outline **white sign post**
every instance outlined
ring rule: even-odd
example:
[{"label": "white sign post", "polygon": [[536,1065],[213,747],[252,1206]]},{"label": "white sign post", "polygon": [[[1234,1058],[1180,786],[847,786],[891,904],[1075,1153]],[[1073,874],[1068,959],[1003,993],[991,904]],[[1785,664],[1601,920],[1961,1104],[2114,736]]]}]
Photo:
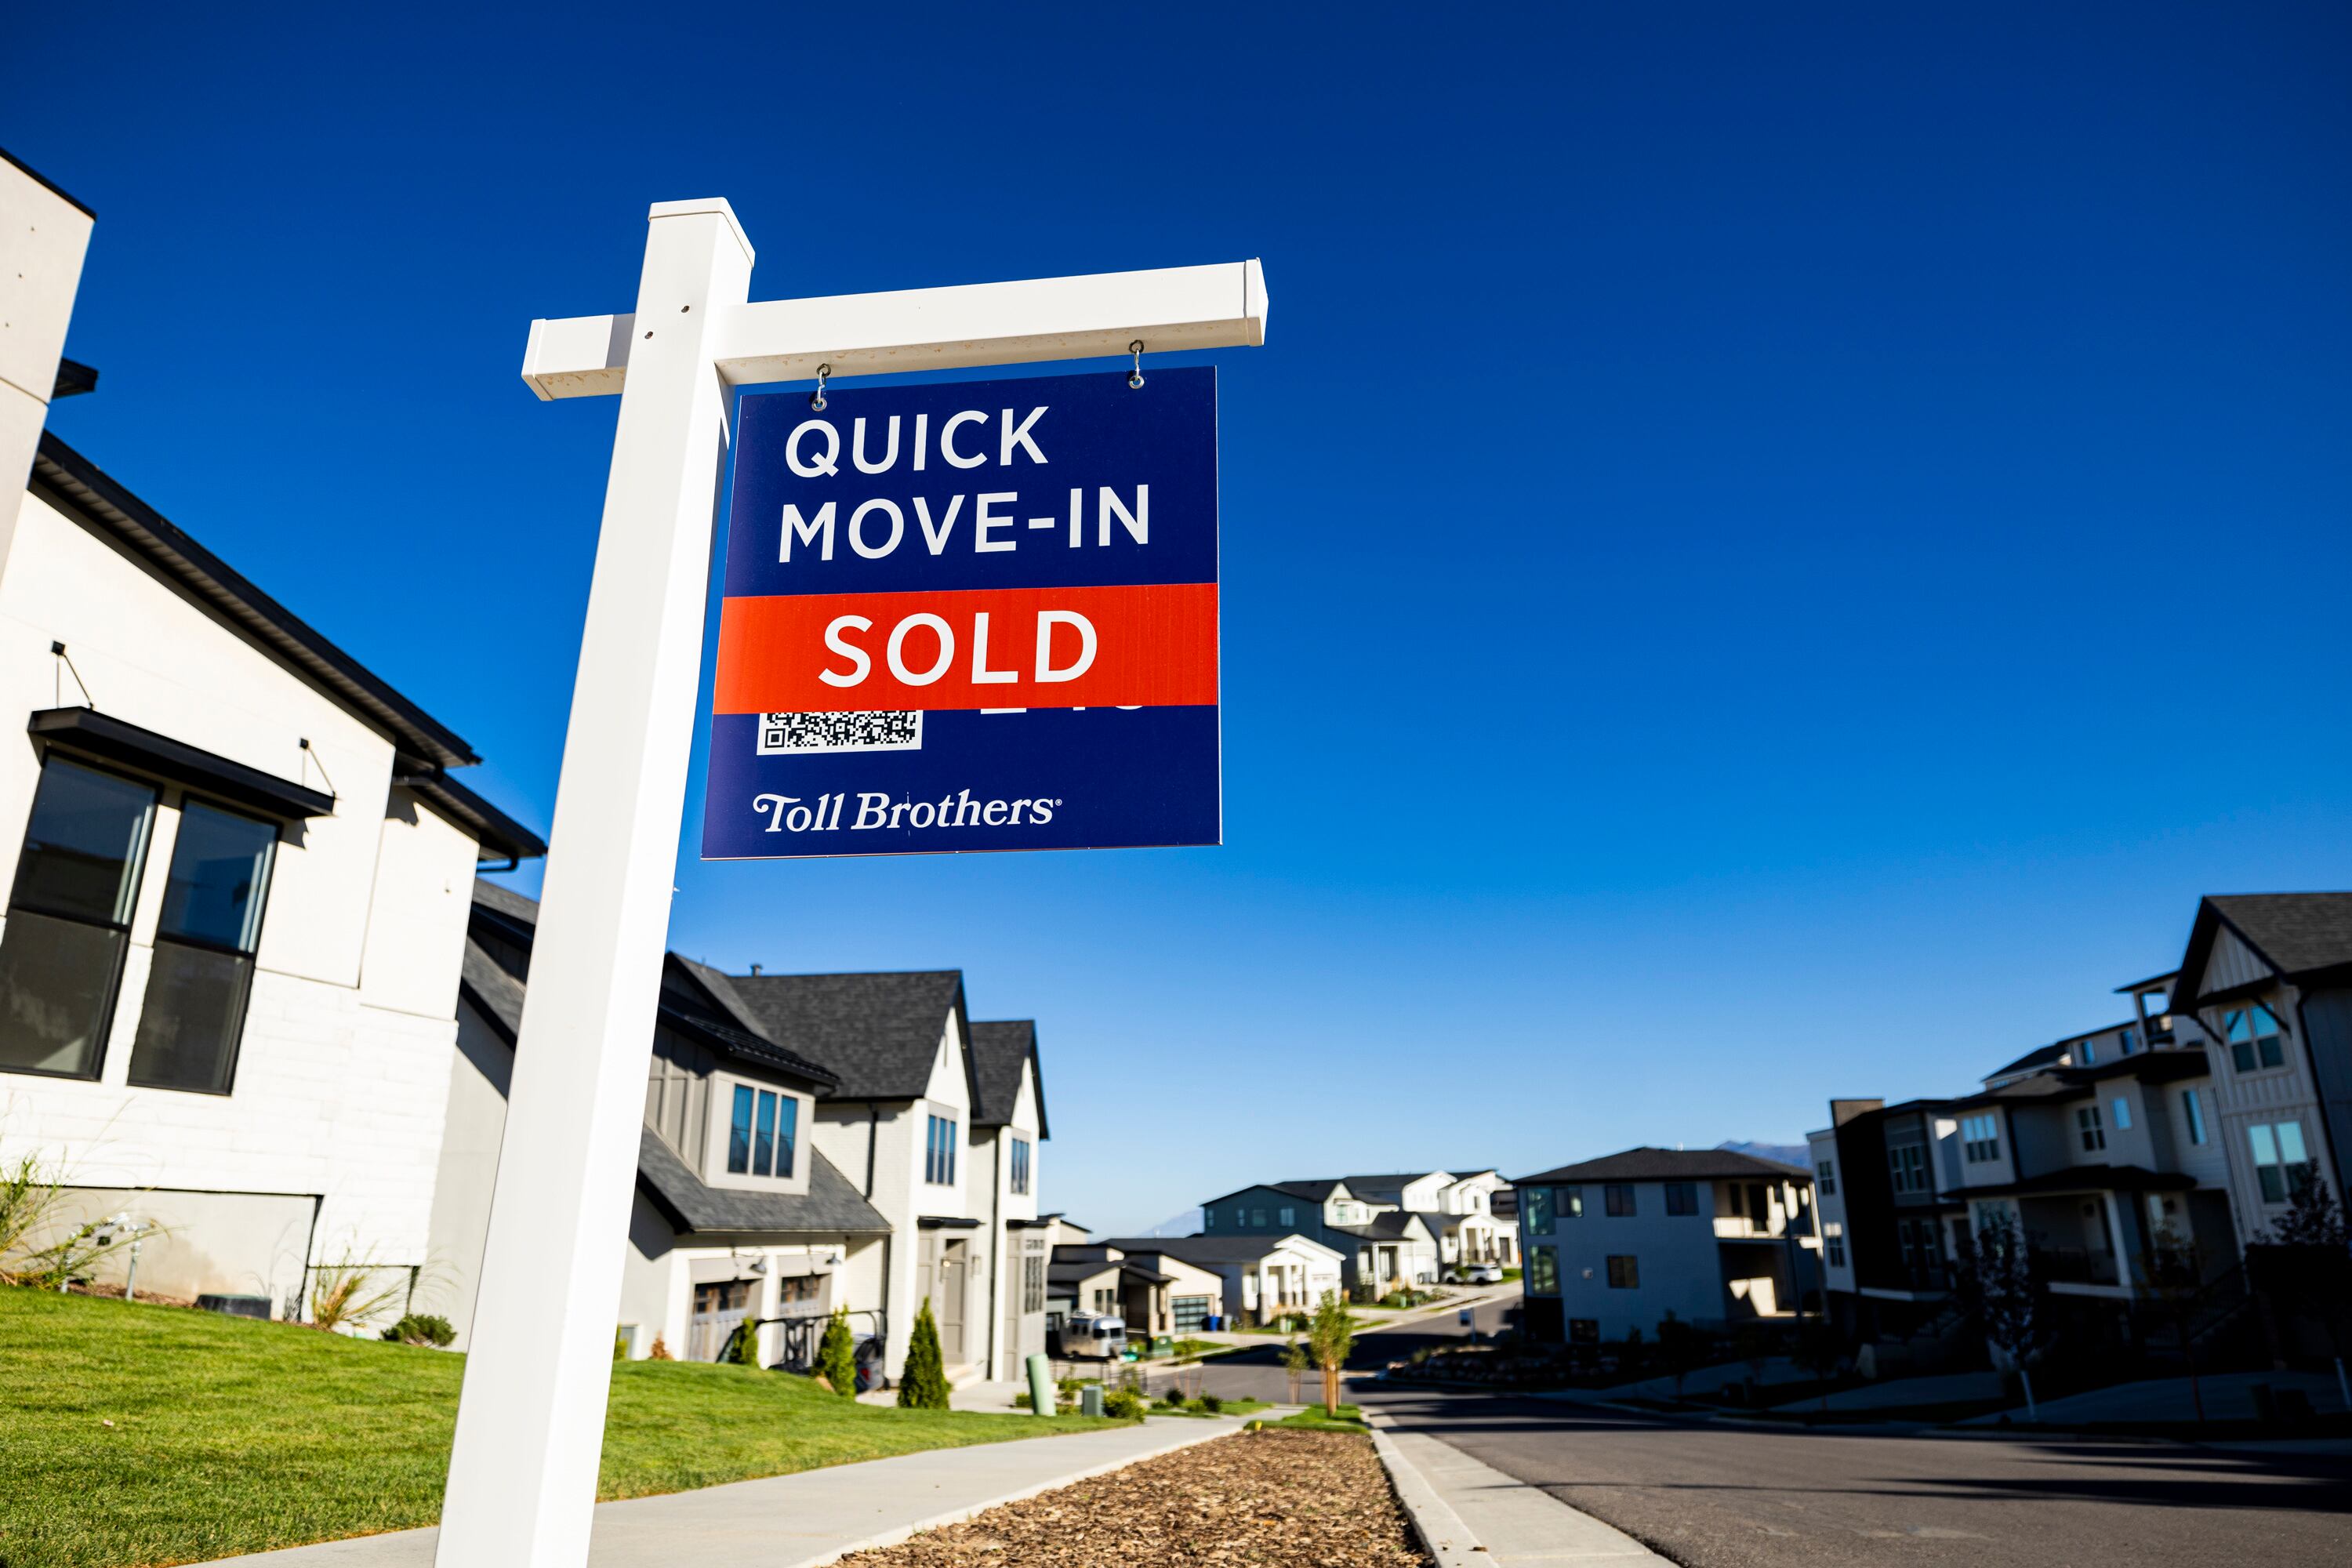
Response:
[{"label": "white sign post", "polygon": [[587,1561],[630,1202],[696,706],[710,542],[732,384],[808,378],[824,363],[835,377],[1108,355],[1262,344],[1267,300],[1257,261],[999,284],[749,303],[753,249],[725,200],[654,205],[635,314],[534,321],[522,375],[541,398],[620,394],[621,405],[587,614],[437,1548],[437,1568],[578,1568]]}]

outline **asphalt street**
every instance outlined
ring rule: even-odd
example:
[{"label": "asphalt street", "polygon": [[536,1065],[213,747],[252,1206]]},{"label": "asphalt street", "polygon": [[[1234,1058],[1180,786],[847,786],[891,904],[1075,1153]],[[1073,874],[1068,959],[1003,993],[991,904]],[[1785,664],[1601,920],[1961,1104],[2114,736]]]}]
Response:
[{"label": "asphalt street", "polygon": [[2069,1568],[2095,1565],[2338,1564],[2352,1561],[2352,1462],[2340,1458],[2105,1438],[1955,1436],[1945,1434],[1781,1429],[1660,1418],[1549,1401],[1385,1387],[1365,1382],[1349,1390],[1358,1405],[1437,1436],[1495,1468],[1624,1531],[1670,1559],[1697,1568],[1818,1568],[1824,1564],[1955,1563]]}]

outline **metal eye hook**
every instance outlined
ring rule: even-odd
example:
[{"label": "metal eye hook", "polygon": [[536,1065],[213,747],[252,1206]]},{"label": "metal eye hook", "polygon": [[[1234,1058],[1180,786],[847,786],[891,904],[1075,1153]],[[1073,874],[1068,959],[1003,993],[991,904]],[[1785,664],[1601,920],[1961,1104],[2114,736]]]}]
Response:
[{"label": "metal eye hook", "polygon": [[815,370],[817,385],[810,399],[810,406],[813,411],[823,412],[827,405],[824,391],[826,381],[832,371],[828,363],[820,364]]},{"label": "metal eye hook", "polygon": [[1140,369],[1140,356],[1146,347],[1142,339],[1130,342],[1129,352],[1134,357],[1134,365],[1127,384],[1132,389],[1139,389],[1145,385],[1145,378]]}]

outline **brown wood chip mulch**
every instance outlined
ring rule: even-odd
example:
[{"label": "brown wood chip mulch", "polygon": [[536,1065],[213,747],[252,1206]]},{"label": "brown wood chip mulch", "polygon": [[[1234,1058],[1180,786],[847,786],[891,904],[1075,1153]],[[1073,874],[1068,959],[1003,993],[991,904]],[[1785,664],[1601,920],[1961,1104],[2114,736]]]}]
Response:
[{"label": "brown wood chip mulch", "polygon": [[1255,1568],[1427,1568],[1369,1439],[1349,1434],[1273,1429],[1213,1440],[984,1513],[964,1523],[928,1531],[897,1546],[843,1557],[840,1568],[1160,1568],[1223,1563]]}]

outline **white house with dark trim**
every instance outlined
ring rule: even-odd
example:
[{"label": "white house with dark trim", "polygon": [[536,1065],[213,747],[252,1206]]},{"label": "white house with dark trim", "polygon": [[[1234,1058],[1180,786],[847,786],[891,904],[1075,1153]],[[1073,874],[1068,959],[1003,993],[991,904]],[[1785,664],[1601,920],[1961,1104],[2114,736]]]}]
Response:
[{"label": "white house with dark trim", "polygon": [[[242,1298],[241,1310],[280,1315],[299,1309],[311,1266],[352,1258],[400,1273],[425,1270],[470,901],[478,865],[542,854],[539,838],[456,780],[478,758],[464,740],[73,446],[28,424],[30,405],[11,400],[0,413],[28,463],[0,486],[0,711],[20,738],[0,751],[0,863],[9,892],[0,928],[0,1152],[36,1154],[68,1184],[71,1222],[118,1215],[157,1229],[140,1247],[141,1293]],[[90,389],[96,374],[58,358],[73,289],[26,286],[12,259],[0,361],[11,399],[35,376],[49,396]],[[0,163],[0,223],[44,225],[71,204],[15,163]],[[309,504],[255,486],[250,506]],[[114,1283],[128,1258],[117,1255],[96,1282]]]}]

